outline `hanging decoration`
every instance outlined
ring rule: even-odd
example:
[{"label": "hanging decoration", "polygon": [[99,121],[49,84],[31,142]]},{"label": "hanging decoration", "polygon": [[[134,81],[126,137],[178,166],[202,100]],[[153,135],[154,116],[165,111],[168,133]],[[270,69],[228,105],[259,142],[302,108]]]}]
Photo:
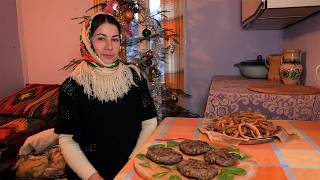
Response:
[{"label": "hanging decoration", "polygon": [[154,56],[153,51],[151,50],[149,50],[145,52],[145,57],[148,59],[152,59]]},{"label": "hanging decoration", "polygon": [[151,33],[151,31],[147,28],[146,28],[142,31],[142,35],[145,37],[150,37]]},{"label": "hanging decoration", "polygon": [[126,22],[131,22],[134,18],[134,11],[132,9],[128,9],[126,10],[125,10],[124,14],[124,18]]},{"label": "hanging decoration", "polygon": [[150,67],[151,66],[153,62],[152,63],[152,59],[148,59],[145,61],[146,65],[146,66]]}]

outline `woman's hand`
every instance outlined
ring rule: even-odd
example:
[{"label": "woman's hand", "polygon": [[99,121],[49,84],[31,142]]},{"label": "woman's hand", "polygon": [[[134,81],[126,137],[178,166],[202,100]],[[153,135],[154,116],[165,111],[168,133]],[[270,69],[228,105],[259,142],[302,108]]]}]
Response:
[{"label": "woman's hand", "polygon": [[93,174],[87,179],[90,180],[103,180],[105,179],[101,177],[98,173],[99,172],[97,172]]}]

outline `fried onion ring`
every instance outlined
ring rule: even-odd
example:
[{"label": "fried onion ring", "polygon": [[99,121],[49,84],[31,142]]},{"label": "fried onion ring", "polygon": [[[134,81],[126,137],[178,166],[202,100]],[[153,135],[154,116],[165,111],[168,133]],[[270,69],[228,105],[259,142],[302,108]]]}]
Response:
[{"label": "fried onion ring", "polygon": [[246,136],[242,129],[243,125],[244,127],[248,127],[251,131],[252,129],[254,136],[253,138],[260,138],[261,136],[260,132],[259,131],[256,126],[253,125],[249,123],[242,123],[238,126],[238,130],[241,137],[246,138],[251,138],[247,136]]}]

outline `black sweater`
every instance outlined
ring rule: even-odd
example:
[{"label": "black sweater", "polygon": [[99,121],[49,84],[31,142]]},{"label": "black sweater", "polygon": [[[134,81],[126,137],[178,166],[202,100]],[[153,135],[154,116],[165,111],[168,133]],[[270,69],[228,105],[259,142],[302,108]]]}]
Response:
[{"label": "black sweater", "polygon": [[62,85],[60,90],[58,102],[58,118],[57,125],[55,129],[55,133],[60,134],[72,134],[75,141],[80,145],[81,149],[91,163],[105,179],[113,178],[117,173],[126,163],[130,154],[134,148],[141,129],[141,122],[157,116],[154,104],[147,86],[147,82],[144,78],[140,79],[135,71],[131,69],[134,81],[137,86],[132,85],[129,91],[122,98],[118,98],[117,101],[112,101],[103,103],[97,100],[97,98],[91,97],[84,93],[83,87],[79,85],[76,81],[71,78],[67,78]]}]

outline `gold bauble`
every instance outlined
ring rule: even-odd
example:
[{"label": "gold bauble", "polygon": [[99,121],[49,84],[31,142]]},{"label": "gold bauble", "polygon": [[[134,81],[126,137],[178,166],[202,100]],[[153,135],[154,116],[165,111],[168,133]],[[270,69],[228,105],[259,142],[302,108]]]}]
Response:
[{"label": "gold bauble", "polygon": [[133,10],[129,9],[128,9],[124,12],[124,16],[123,14],[125,20],[128,22],[131,22],[134,18],[134,14]]}]

